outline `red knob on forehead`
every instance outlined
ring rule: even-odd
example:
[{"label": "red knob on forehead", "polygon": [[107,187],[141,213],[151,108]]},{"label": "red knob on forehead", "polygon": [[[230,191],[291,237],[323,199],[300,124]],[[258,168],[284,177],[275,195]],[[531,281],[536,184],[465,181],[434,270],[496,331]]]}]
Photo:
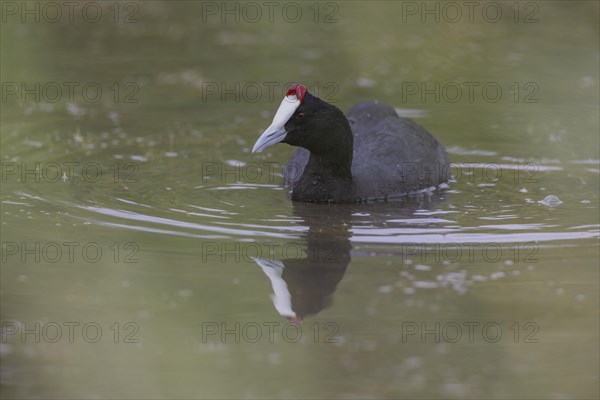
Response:
[{"label": "red knob on forehead", "polygon": [[296,95],[296,98],[301,102],[302,102],[306,92],[307,92],[307,88],[304,85],[300,84],[293,84],[288,90],[286,94],[286,96],[292,95]]}]

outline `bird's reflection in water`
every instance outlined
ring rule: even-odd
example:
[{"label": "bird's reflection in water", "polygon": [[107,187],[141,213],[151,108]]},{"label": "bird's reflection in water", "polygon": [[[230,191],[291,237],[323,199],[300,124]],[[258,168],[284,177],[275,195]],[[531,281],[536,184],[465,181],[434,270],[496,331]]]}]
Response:
[{"label": "bird's reflection in water", "polygon": [[306,316],[316,314],[331,305],[331,298],[343,276],[351,259],[350,222],[352,215],[352,209],[347,205],[326,206],[303,203],[294,203],[294,214],[302,219],[309,229],[304,240],[305,257],[299,258],[294,254],[282,260],[270,260],[255,258],[256,262],[270,279],[273,289],[272,299],[277,311],[291,322],[300,323]]},{"label": "bird's reflection in water", "polygon": [[443,197],[435,196],[423,198],[412,198],[406,201],[363,205],[319,205],[294,202],[293,207],[294,215],[301,218],[309,229],[304,240],[305,257],[299,258],[296,253],[281,260],[254,258],[255,262],[260,266],[271,282],[273,293],[271,297],[276,310],[290,322],[299,323],[308,316],[317,314],[332,304],[332,296],[343,277],[350,262],[352,246],[350,241],[353,215],[367,214],[370,222],[380,227],[387,219],[404,215],[412,215],[418,208],[427,208],[439,202]]}]

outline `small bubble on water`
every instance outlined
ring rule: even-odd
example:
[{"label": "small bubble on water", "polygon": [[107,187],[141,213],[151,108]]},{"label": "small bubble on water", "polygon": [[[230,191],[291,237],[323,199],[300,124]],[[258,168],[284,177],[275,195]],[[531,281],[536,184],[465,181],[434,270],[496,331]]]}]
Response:
[{"label": "small bubble on water", "polygon": [[393,291],[393,287],[390,285],[385,285],[387,286],[382,286],[378,288],[379,293],[385,294],[390,293]]},{"label": "small bubble on water", "polygon": [[578,82],[581,88],[589,88],[594,87],[595,83],[594,77],[590,76],[583,76],[585,77],[581,77]]},{"label": "small bubble on water", "polygon": [[539,203],[546,206],[551,207],[555,207],[561,204],[562,204],[562,202],[557,196],[553,195],[548,195],[542,200],[537,202]]},{"label": "small bubble on water", "polygon": [[501,278],[505,276],[505,273],[501,271],[498,271],[491,274],[490,273],[490,277],[493,281],[494,280]]},{"label": "small bubble on water", "polygon": [[413,356],[413,357],[409,357],[405,359],[402,363],[405,368],[410,369],[417,369],[423,366],[423,357]]},{"label": "small bubble on water", "polygon": [[412,285],[416,288],[431,289],[437,288],[438,286],[437,282],[425,281],[417,281]]},{"label": "small bubble on water", "polygon": [[345,345],[347,340],[346,339],[344,336],[335,336],[331,339],[335,346],[340,347]]},{"label": "small bubble on water", "polygon": [[4,343],[0,343],[0,355],[5,356],[11,353],[12,351],[12,346],[9,344]]},{"label": "small bubble on water", "polygon": [[415,270],[426,271],[432,270],[431,269],[431,267],[427,265],[418,264],[414,266]]},{"label": "small bubble on water", "polygon": [[115,124],[119,124],[119,121],[120,117],[118,113],[113,111],[112,111],[107,114],[108,119],[109,119]]},{"label": "small bubble on water", "polygon": [[361,78],[357,79],[356,84],[358,87],[366,88],[370,88],[375,86],[376,85],[376,81],[367,77],[359,77]]},{"label": "small bubble on water", "polygon": [[270,364],[277,365],[281,364],[281,354],[279,353],[269,353],[268,356],[268,360]]},{"label": "small bubble on water", "polygon": [[407,295],[410,295],[415,293],[416,292],[415,288],[411,287],[407,287],[403,289],[403,293]]},{"label": "small bubble on water", "polygon": [[151,314],[150,311],[146,310],[141,310],[137,312],[137,316],[138,318],[143,320],[147,320],[151,318]]},{"label": "small bubble on water", "polygon": [[237,167],[241,168],[246,166],[247,165],[245,162],[237,160],[226,160],[225,163],[226,164],[233,167]]}]

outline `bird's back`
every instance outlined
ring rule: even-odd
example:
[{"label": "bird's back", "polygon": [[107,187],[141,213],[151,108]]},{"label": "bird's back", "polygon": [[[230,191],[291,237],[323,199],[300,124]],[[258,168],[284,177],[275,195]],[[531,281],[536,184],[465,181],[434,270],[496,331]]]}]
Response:
[{"label": "bird's back", "polygon": [[[394,197],[436,186],[448,180],[449,172],[447,155],[443,147],[435,137],[413,121],[399,117],[393,107],[374,101],[356,103],[347,114],[354,138],[352,169],[353,185],[350,197],[364,200]],[[301,147],[291,158],[284,173],[285,186],[291,186],[300,177],[309,157],[309,151]]]}]

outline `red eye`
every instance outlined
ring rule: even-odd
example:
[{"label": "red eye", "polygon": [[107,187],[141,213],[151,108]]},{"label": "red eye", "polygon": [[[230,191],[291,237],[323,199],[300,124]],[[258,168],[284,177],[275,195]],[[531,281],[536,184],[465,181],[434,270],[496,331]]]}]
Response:
[{"label": "red eye", "polygon": [[301,121],[302,120],[303,120],[305,115],[303,114],[305,113],[301,112],[297,114],[296,119]]}]

